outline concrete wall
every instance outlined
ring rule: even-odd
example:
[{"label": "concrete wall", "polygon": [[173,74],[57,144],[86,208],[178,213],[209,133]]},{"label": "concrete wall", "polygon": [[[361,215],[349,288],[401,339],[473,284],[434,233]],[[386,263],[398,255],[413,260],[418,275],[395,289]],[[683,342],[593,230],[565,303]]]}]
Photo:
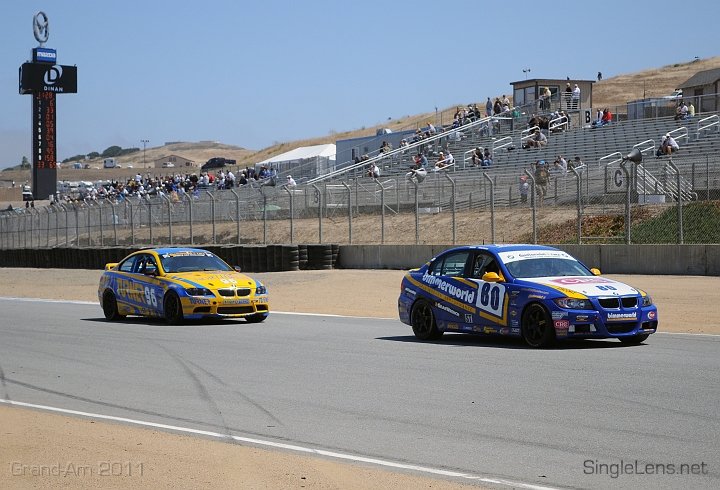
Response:
[{"label": "concrete wall", "polygon": [[22,186],[18,186],[14,188],[0,188],[0,202],[22,201]]},{"label": "concrete wall", "polygon": [[[720,276],[720,245],[563,245],[558,247],[575,256],[589,267],[596,267],[606,274],[693,275],[705,275]],[[453,247],[453,245],[341,245],[336,265],[341,268],[372,269],[406,269],[417,268],[439,253]]]}]

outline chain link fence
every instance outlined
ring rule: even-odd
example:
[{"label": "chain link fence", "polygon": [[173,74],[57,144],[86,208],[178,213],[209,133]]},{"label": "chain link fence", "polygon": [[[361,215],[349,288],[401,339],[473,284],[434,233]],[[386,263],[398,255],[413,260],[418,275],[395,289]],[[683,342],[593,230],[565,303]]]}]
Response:
[{"label": "chain link fence", "polygon": [[[266,186],[204,191],[198,199],[185,194],[176,200],[162,194],[143,199],[131,197],[115,202],[103,200],[7,210],[0,212],[0,248],[78,247],[237,244],[324,243],[358,244],[467,243],[549,243],[701,244],[720,243],[720,168],[716,156],[648,159],[639,164],[616,158],[565,172],[551,172],[545,195],[536,181],[536,168],[508,169],[503,168],[429,172],[421,182],[411,175],[400,174],[377,180],[366,177],[286,188]],[[520,192],[523,174],[530,185],[526,199]]]}]

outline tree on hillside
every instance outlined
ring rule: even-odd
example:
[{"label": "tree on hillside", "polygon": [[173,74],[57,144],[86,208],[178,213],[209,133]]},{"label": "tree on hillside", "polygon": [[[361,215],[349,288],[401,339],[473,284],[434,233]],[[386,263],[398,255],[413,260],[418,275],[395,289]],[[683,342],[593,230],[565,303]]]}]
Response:
[{"label": "tree on hillside", "polygon": [[23,155],[22,160],[20,167],[22,169],[30,169],[31,165],[27,157]]},{"label": "tree on hillside", "polygon": [[123,149],[119,146],[110,146],[112,147],[108,147],[102,154],[102,157],[106,158],[111,157],[115,157],[120,155]]},{"label": "tree on hillside", "polygon": [[86,156],[87,155],[82,154],[80,155],[76,155],[62,160],[62,163],[72,162],[73,161],[80,161],[85,160]]},{"label": "tree on hillside", "polygon": [[87,156],[88,159],[92,159],[100,157],[100,153],[96,152],[90,152]]}]

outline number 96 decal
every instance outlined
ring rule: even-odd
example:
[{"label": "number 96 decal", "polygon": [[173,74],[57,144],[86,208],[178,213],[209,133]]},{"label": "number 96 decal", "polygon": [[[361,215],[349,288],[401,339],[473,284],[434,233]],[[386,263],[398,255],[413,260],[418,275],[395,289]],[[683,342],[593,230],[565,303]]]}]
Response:
[{"label": "number 96 decal", "polygon": [[149,286],[145,286],[144,293],[145,299],[145,303],[154,307],[157,307],[157,299],[155,291],[155,289],[151,289]]}]

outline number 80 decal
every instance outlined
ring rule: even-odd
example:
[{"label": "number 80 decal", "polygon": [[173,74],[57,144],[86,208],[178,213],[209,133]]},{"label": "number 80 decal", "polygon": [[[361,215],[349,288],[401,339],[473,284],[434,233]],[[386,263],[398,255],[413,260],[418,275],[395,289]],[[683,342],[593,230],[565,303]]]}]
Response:
[{"label": "number 80 decal", "polygon": [[505,286],[501,284],[486,282],[482,282],[477,296],[476,305],[479,309],[495,315],[501,318],[504,305],[505,295]]}]

